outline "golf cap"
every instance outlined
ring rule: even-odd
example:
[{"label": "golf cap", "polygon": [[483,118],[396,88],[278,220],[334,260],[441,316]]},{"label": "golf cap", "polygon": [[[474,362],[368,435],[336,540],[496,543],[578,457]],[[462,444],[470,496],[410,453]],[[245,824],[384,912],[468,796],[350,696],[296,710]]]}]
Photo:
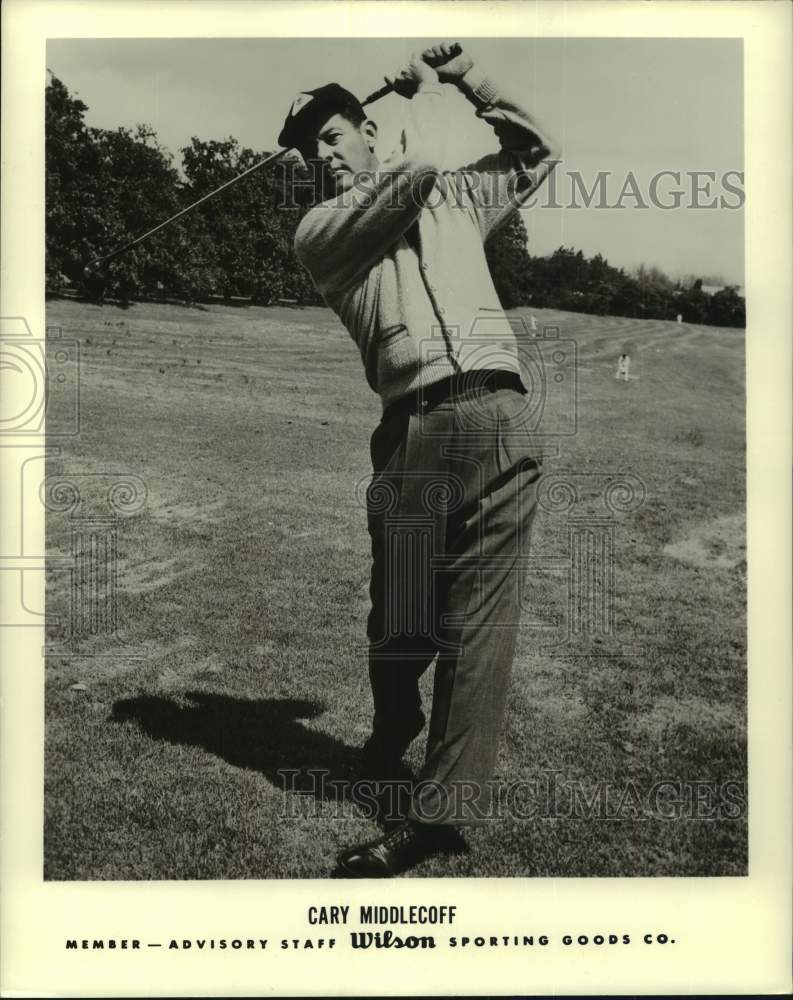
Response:
[{"label": "golf cap", "polygon": [[336,83],[330,83],[321,87],[298,94],[292,104],[278,139],[280,146],[288,148],[297,147],[316,137],[317,131],[328,118],[344,109],[352,109],[365,116],[363,108],[358,99],[350,92]]}]

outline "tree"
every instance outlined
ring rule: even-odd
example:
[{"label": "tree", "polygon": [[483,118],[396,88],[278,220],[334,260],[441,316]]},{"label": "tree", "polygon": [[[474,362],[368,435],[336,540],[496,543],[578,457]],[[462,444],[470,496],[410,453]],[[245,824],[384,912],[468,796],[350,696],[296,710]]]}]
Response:
[{"label": "tree", "polygon": [[[273,164],[262,168],[201,207],[193,218],[190,231],[203,250],[216,281],[216,292],[225,296],[247,296],[264,305],[278,298],[292,298],[302,302],[314,302],[319,300],[309,276],[293,252],[294,235],[305,208],[288,196],[294,180],[307,180],[307,170],[293,163],[287,166]],[[267,155],[241,147],[235,139],[206,142],[193,138],[190,145],[182,150],[184,172],[187,179],[186,193],[191,201],[199,198],[252,166]]]},{"label": "tree", "polygon": [[683,290],[678,299],[679,309],[686,323],[706,323],[709,309],[709,297],[702,289],[702,279],[696,279],[692,287]]},{"label": "tree", "polygon": [[674,293],[674,285],[670,278],[657,267],[646,267],[642,264],[636,269],[635,278],[639,293],[639,315],[648,318],[659,318],[668,319],[674,317],[676,304]]},{"label": "tree", "polygon": [[746,319],[745,300],[737,293],[737,286],[728,286],[711,296],[707,316],[707,322],[716,325],[732,327],[745,327]]},{"label": "tree", "polygon": [[158,288],[164,281],[173,285],[173,273],[183,259],[178,233],[166,231],[110,264],[99,278],[85,278],[84,267],[180,208],[178,174],[150,128],[141,125],[134,131],[122,128],[110,131],[86,127],[84,120],[87,105],[71,97],[62,82],[53,76],[45,93],[47,234],[46,270],[48,287],[58,289],[66,282],[91,295],[101,297],[105,292],[126,299]]},{"label": "tree", "polygon": [[[181,206],[179,178],[169,155],[160,147],[153,130],[140,124],[135,131],[123,128],[109,130],[90,129],[101,163],[96,178],[101,206],[101,242],[86,248],[93,255],[99,256],[140,234],[177,212]],[[140,295],[154,295],[166,288],[173,289],[186,264],[184,234],[174,225],[152,237],[108,266],[109,292],[124,301]]]},{"label": "tree", "polygon": [[46,89],[45,106],[46,281],[48,287],[56,289],[81,276],[84,263],[82,241],[87,233],[95,233],[100,229],[95,194],[90,183],[100,167],[97,151],[83,120],[87,106],[81,101],[71,97],[62,82],[53,76]]},{"label": "tree", "polygon": [[524,222],[519,212],[513,212],[506,222],[491,235],[485,246],[486,258],[493,282],[503,307],[510,308],[526,303],[530,297],[528,259],[528,236]]},{"label": "tree", "polygon": [[[53,77],[46,91],[47,288],[52,291],[69,284],[90,297],[112,296],[125,300],[143,296],[169,295],[194,301],[213,293],[248,296],[265,303],[281,296],[314,303],[319,299],[308,274],[294,255],[293,234],[308,205],[299,202],[283,203],[287,177],[279,165],[263,168],[87,278],[84,267],[156,225],[265,157],[242,147],[233,139],[204,143],[195,140],[182,152],[186,182],[181,180],[170,155],[159,144],[152,128],[104,130],[85,126],[86,104],[70,96],[62,82]],[[305,182],[305,167],[293,165],[290,170]]]}]

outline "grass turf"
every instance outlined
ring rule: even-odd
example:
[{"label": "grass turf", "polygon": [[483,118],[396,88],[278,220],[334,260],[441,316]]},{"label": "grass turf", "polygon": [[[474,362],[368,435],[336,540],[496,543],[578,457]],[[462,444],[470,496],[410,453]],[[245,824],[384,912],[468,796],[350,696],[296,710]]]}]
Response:
[{"label": "grass turf", "polygon": [[[369,473],[368,437],[379,416],[379,403],[366,387],[354,347],[333,314],[323,309],[193,308],[139,303],[129,310],[53,300],[47,322],[80,342],[81,433],[58,440],[62,452],[47,463],[49,474],[138,475],[149,491],[142,511],[118,522],[119,639],[98,632],[81,642],[76,654],[48,656],[46,698],[45,878],[54,879],[326,878],[338,848],[378,833],[371,819],[337,800],[327,787],[310,796],[285,790],[282,769],[328,768],[332,778],[351,778],[355,749],[368,734],[370,718],[364,627],[368,604],[369,540],[354,486]],[[536,310],[536,319],[578,342],[578,429],[545,470],[633,472],[645,483],[647,498],[638,511],[615,518],[616,627],[622,652],[605,659],[593,643],[578,657],[553,644],[564,631],[567,611],[564,572],[530,572],[528,625],[521,632],[498,770],[500,779],[535,782],[536,793],[521,803],[533,818],[508,817],[471,830],[466,853],[428,860],[408,877],[740,875],[747,870],[745,809],[724,809],[725,794],[741,799],[746,778],[744,332]],[[567,557],[567,518],[541,511],[533,533],[536,562]],[[70,522],[65,514],[48,515],[48,552],[68,555]],[[48,612],[68,614],[68,581],[62,572],[48,573]],[[616,357],[627,347],[633,359],[631,382],[615,381]],[[554,772],[560,785],[561,809],[546,810],[545,795]],[[419,768],[422,740],[412,746],[408,763]],[[662,780],[672,782],[656,800],[651,792]],[[676,819],[672,800],[689,795]]]}]

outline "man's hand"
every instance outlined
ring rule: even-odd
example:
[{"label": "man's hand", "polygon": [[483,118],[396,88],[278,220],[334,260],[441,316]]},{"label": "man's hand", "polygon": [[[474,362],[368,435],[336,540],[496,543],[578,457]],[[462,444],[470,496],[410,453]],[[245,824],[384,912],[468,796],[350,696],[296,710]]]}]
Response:
[{"label": "man's hand", "polygon": [[439,80],[443,83],[451,83],[456,84],[473,65],[473,60],[462,48],[458,42],[444,42],[423,51],[421,57],[423,61],[437,70]]},{"label": "man's hand", "polygon": [[413,53],[407,65],[398,71],[392,76],[384,76],[385,81],[399,95],[408,98],[414,96],[420,84],[429,83],[436,83],[439,78],[434,69],[417,53]]}]

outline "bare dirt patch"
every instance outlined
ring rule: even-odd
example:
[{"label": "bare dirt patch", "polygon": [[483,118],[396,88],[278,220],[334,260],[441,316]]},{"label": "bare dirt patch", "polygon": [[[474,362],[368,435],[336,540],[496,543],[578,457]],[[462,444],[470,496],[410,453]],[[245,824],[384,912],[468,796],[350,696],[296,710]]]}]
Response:
[{"label": "bare dirt patch", "polygon": [[139,563],[135,563],[122,559],[118,562],[118,583],[120,592],[127,594],[139,594],[159,589],[166,586],[185,574],[198,568],[195,563],[182,557],[174,557],[163,559],[147,559]]},{"label": "bare dirt patch", "polygon": [[222,512],[226,503],[222,500],[197,503],[169,501],[164,498],[149,495],[149,512],[153,518],[175,524],[185,524],[189,525],[204,524],[216,524],[222,520]]},{"label": "bare dirt patch", "polygon": [[736,567],[746,559],[746,533],[745,513],[740,513],[719,517],[696,527],[685,537],[664,547],[664,554],[674,559],[702,568],[710,569],[715,568],[731,569]]}]

